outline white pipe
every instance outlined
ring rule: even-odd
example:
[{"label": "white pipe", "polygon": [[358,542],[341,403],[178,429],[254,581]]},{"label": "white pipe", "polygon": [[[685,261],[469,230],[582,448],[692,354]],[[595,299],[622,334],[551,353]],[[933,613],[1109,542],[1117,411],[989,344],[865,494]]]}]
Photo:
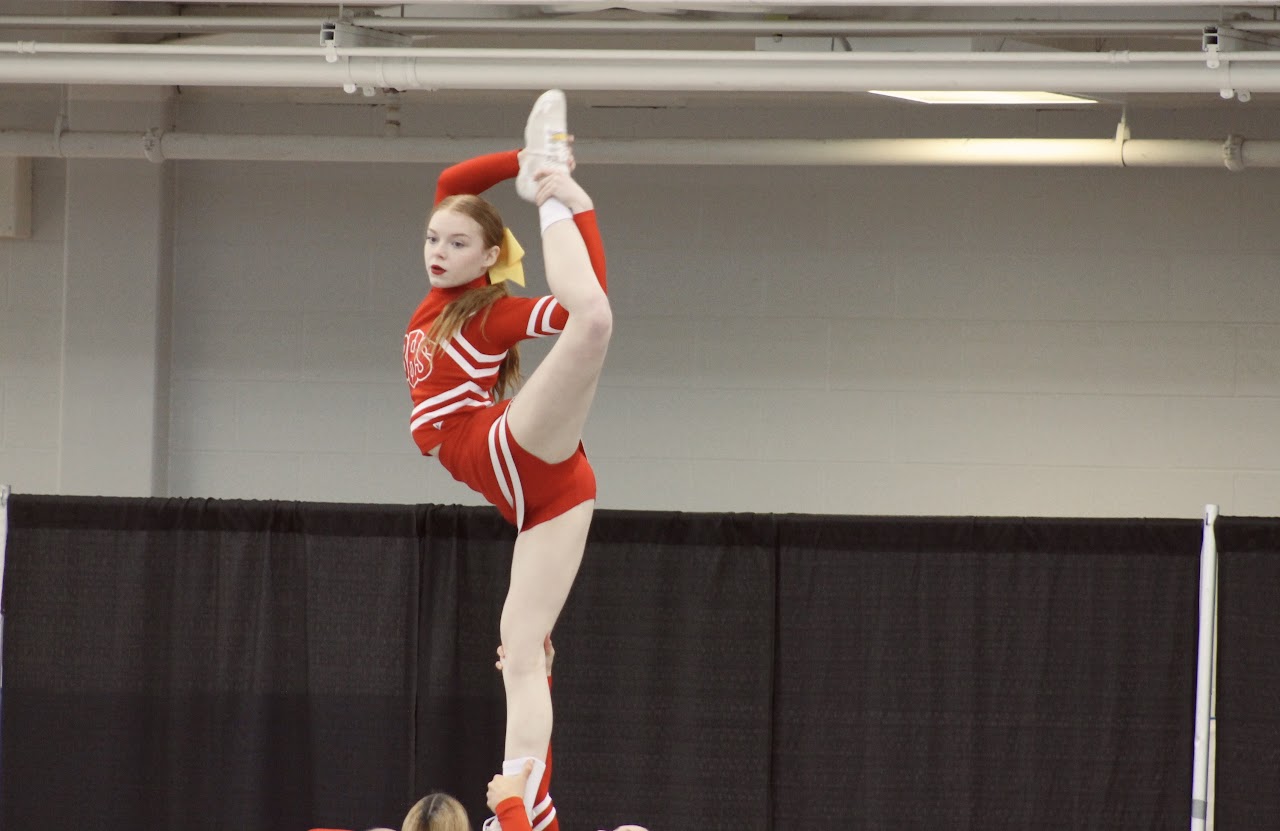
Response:
[{"label": "white pipe", "polygon": [[[1219,24],[1217,15],[1208,15],[1202,20],[1173,19],[928,21],[922,20],[750,20],[702,19],[678,20],[632,19],[587,20],[559,18],[493,18],[361,17],[350,20],[353,25],[406,34],[458,33],[640,35],[845,35],[1029,34],[1048,35],[1201,35],[1204,26]],[[150,16],[72,16],[0,15],[0,30],[13,29],[173,33],[229,33],[262,32],[318,33],[322,18]],[[1275,25],[1269,21],[1231,21],[1231,28],[1238,31],[1259,31]]]},{"label": "white pipe", "polygon": [[[1280,168],[1280,140],[1232,139],[1225,140],[1003,139],[815,139],[603,139],[583,141],[576,151],[583,163],[636,165],[833,166],[1000,166],[1242,168]],[[112,158],[162,160],[205,160],[343,162],[448,163],[463,157],[508,148],[512,140],[488,138],[450,138],[113,132],[51,132],[0,130],[0,156],[51,158]]]},{"label": "white pipe", "polygon": [[[174,55],[259,57],[342,58],[429,58],[444,62],[473,62],[513,60],[529,63],[552,59],[578,58],[598,63],[623,62],[701,63],[730,65],[749,64],[899,63],[922,62],[969,63],[1116,64],[1137,63],[1204,64],[1207,59],[1205,53],[1196,51],[1149,51],[1115,50],[1103,52],[1033,51],[918,51],[814,52],[726,50],[550,49],[395,47],[378,46],[305,46],[287,45],[158,43],[154,44],[28,41],[0,41],[0,52],[27,55],[121,55],[141,58]],[[1221,52],[1219,60],[1246,63],[1280,61],[1275,51],[1249,50]]]},{"label": "white pipe", "polygon": [[1199,624],[1196,689],[1191,824],[1191,831],[1204,831],[1208,810],[1209,729],[1210,725],[1211,698],[1214,686],[1213,669],[1213,656],[1216,633],[1217,551],[1214,524],[1218,514],[1218,505],[1210,504],[1205,506],[1205,514],[1200,569]]},{"label": "white pipe", "polygon": [[[574,90],[858,92],[874,89],[956,89],[1080,91],[1097,93],[1164,92],[1228,94],[1233,90],[1280,93],[1280,52],[1222,53],[1217,69],[1207,68],[1204,58],[1190,53],[932,53],[748,53],[627,50],[430,50],[430,57],[366,57],[367,50],[335,50],[331,62],[320,57],[324,51],[303,49],[308,55],[260,55],[243,47],[233,56],[214,52],[221,47],[182,47],[181,56],[154,54],[11,54],[27,44],[1,44],[0,83],[304,87],[424,89],[538,90],[556,87]],[[121,51],[125,46],[108,44],[99,52]]]},{"label": "white pipe", "polygon": [[[1101,52],[1038,51],[918,51],[814,52],[723,50],[441,48],[409,46],[322,46],[164,43],[152,44],[30,41],[0,41],[0,53],[37,56],[41,55],[126,56],[140,59],[173,56],[227,56],[257,58],[278,57],[319,59],[334,63],[334,58],[418,58],[446,64],[458,64],[509,61],[528,63],[575,59],[606,65],[656,62],[675,65],[692,63],[729,66],[765,65],[783,67],[791,66],[926,63],[1114,65],[1119,64],[1207,64],[1206,53],[1198,51],[1150,51],[1116,50]],[[1221,62],[1252,63],[1280,63],[1280,53],[1265,50],[1220,52],[1216,56]]]}]

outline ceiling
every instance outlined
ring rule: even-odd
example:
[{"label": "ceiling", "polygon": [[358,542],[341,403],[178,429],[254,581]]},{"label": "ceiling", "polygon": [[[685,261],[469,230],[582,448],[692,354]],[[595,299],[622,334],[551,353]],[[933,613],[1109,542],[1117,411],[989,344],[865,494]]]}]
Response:
[{"label": "ceiling", "polygon": [[[463,95],[475,87],[522,97],[539,86],[562,86],[602,100],[624,93],[627,101],[808,101],[838,94],[882,106],[918,106],[866,94],[884,82],[907,88],[1049,89],[1139,106],[1280,108],[1280,4],[1242,3],[1226,6],[1192,3],[952,3],[710,2],[489,2],[485,0],[398,4],[359,0],[338,5],[300,2],[200,2],[8,0],[0,24],[0,84],[93,83],[106,78],[116,83],[146,85],[176,79],[186,92],[225,97],[351,100],[333,74],[346,67],[355,87],[372,96],[389,89]],[[333,52],[321,48],[322,26],[334,22]],[[257,61],[253,74],[233,70]]]}]

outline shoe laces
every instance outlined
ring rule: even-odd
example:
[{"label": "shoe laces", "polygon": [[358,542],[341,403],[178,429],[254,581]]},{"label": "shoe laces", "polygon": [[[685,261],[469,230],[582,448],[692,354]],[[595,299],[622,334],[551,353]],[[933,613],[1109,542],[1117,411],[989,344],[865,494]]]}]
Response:
[{"label": "shoe laces", "polygon": [[531,151],[527,151],[553,164],[567,165],[570,151],[567,133],[559,132],[548,136],[543,149]]}]

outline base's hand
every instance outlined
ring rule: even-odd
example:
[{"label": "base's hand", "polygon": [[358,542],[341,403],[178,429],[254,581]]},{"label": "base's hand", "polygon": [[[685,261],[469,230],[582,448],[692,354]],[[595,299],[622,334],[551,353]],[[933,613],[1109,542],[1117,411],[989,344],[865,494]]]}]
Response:
[{"label": "base's hand", "polygon": [[522,773],[510,775],[497,774],[491,779],[487,787],[486,801],[490,810],[496,814],[498,805],[503,801],[513,796],[523,799],[526,782],[534,767],[533,760],[525,761]]},{"label": "base's hand", "polygon": [[538,186],[534,202],[540,206],[549,199],[554,197],[563,203],[574,213],[580,213],[593,209],[593,202],[586,192],[572,177],[568,171],[559,169],[547,169],[536,172],[534,178]]},{"label": "base's hand", "polygon": [[[544,653],[546,661],[546,667],[548,678],[552,673],[552,665],[555,655],[555,650],[551,640],[550,632],[545,636],[544,643]],[[495,663],[496,668],[500,673],[504,668],[504,663],[506,655],[504,646],[500,644],[497,648],[496,652],[498,659]]]},{"label": "base's hand", "polygon": [[544,638],[544,651],[547,674],[549,678],[552,673],[552,666],[555,655],[555,650],[551,640],[550,632]]}]

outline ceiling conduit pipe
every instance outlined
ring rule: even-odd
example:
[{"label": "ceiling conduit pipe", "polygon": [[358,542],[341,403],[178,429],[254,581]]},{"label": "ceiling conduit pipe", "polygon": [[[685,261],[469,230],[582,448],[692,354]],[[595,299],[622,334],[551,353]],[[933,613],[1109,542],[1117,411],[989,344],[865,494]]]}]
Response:
[{"label": "ceiling conduit pipe", "polygon": [[[961,35],[965,34],[1046,35],[1176,35],[1199,36],[1204,27],[1220,20],[1214,13],[1203,19],[1024,20],[934,21],[912,20],[893,21],[836,19],[830,20],[781,19],[769,20],[684,19],[680,20],[633,19],[623,20],[501,18],[355,17],[349,23],[389,32],[426,35],[464,33],[618,35],[746,35],[750,36],[793,35]],[[28,29],[158,33],[165,34],[269,32],[308,34],[318,32],[323,18],[155,16],[36,16],[0,15],[0,29]],[[1232,20],[1232,29],[1254,32],[1280,30],[1280,22],[1255,20]]]},{"label": "ceiling conduit pipe", "polygon": [[[771,64],[932,62],[1098,64],[1151,62],[1204,64],[1207,60],[1204,52],[1180,51],[1135,51],[1131,50],[1090,52],[1044,51],[974,52],[967,51],[769,52],[735,50],[593,49],[436,48],[411,46],[319,46],[174,43],[144,44],[80,42],[0,41],[0,52],[27,55],[115,55],[139,58],[179,55],[186,57],[201,56],[328,58],[334,55],[345,58],[374,57],[424,58],[446,62],[509,60],[537,62],[550,58],[574,58],[606,64],[613,61],[681,63],[734,64],[742,62]],[[1221,55],[1224,60],[1251,62],[1280,60],[1274,51],[1241,51]]]},{"label": "ceiling conduit pipe", "polygon": [[427,89],[483,89],[536,90],[557,87],[571,90],[813,92],[864,92],[870,89],[1036,89],[1106,93],[1135,92],[1223,93],[1228,90],[1280,93],[1280,52],[1240,52],[1216,55],[1213,66],[1199,53],[775,53],[631,50],[408,49],[363,48],[146,46],[115,44],[43,44],[0,42],[0,83],[301,87]]},{"label": "ceiling conduit pipe", "polygon": [[[832,140],[794,139],[597,139],[577,150],[583,161],[592,164],[780,166],[930,166],[1228,168],[1280,168],[1280,140],[1247,140],[1233,135],[1224,141],[1179,139],[1157,140],[1078,139],[854,139]],[[359,136],[96,132],[83,131],[51,132],[0,130],[0,156],[47,158],[103,158],[124,159],[378,163],[450,163],[462,157],[507,148],[509,139],[481,138],[363,137]]]}]

